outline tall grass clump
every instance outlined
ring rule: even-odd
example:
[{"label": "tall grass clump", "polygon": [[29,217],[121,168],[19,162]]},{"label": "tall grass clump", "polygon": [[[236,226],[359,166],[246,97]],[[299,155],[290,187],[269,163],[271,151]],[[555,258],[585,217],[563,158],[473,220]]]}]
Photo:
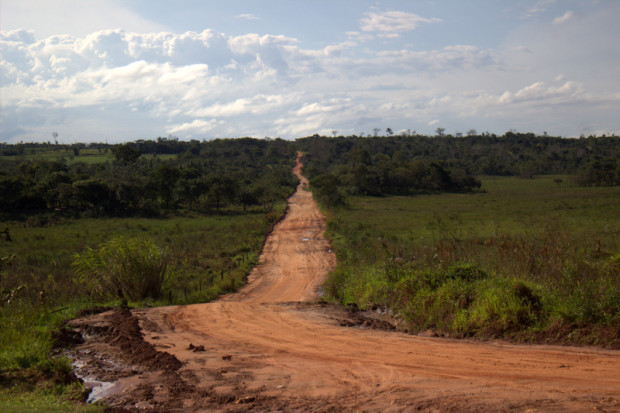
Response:
[{"label": "tall grass clump", "polygon": [[128,239],[121,236],[110,240],[97,249],[88,248],[84,252],[76,254],[73,263],[73,267],[79,278],[87,287],[92,296],[105,300],[110,300],[116,298],[135,301],[143,300],[149,298],[156,300],[162,297],[166,282],[170,279],[169,266],[170,258],[168,252],[154,244],[151,240],[134,238]]}]

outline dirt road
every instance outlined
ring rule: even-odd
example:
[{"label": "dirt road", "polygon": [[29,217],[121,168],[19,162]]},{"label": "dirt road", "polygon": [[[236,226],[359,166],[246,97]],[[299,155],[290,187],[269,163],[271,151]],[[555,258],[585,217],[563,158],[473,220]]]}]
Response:
[{"label": "dirt road", "polygon": [[347,314],[317,304],[317,289],[336,261],[323,234],[325,221],[308,191],[299,162],[294,171],[302,181],[290,201],[287,215],[274,229],[267,241],[259,265],[251,275],[247,286],[238,293],[209,304],[137,310],[132,312],[139,320],[146,340],[158,350],[168,352],[181,361],[182,367],[166,371],[135,369],[108,391],[104,401],[124,407],[157,408],[168,411],[369,411],[620,411],[620,352],[584,348],[514,345],[498,342],[486,343],[415,336],[361,327],[342,327],[340,321]]}]

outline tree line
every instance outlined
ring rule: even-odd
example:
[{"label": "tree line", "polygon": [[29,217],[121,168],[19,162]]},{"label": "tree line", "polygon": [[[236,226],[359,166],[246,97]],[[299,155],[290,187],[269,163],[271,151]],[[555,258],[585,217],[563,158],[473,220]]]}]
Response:
[{"label": "tree line", "polygon": [[390,194],[407,194],[432,191],[472,191],[481,185],[475,177],[481,175],[516,176],[528,178],[544,174],[562,174],[573,175],[577,184],[584,186],[620,185],[620,137],[612,136],[571,139],[526,133],[507,132],[503,137],[485,133],[481,135],[470,133],[465,137],[440,134],[432,137],[421,135],[377,136],[372,137],[340,136],[328,137],[316,135],[296,140],[298,147],[308,153],[304,160],[306,164],[305,172],[313,181],[313,185],[326,203],[341,203],[347,194],[373,195]]},{"label": "tree line", "polygon": [[[45,143],[0,144],[0,215],[5,219],[46,212],[76,216],[153,216],[184,209],[218,213],[230,205],[244,209],[258,205],[267,209],[292,191],[295,185],[290,169],[297,150],[304,151],[305,174],[309,177],[318,197],[327,204],[341,204],[347,195],[413,194],[421,192],[470,191],[480,187],[479,175],[511,175],[531,178],[540,174],[571,174],[580,186],[620,185],[620,137],[614,136],[569,139],[525,133],[508,132],[502,136],[469,133],[464,137],[441,134],[433,137],[420,135],[360,136],[311,136],[294,141],[249,138],[181,141],[175,138],[161,138],[109,145],[102,143],[69,145]],[[88,163],[81,156],[87,150],[109,157],[104,162]],[[42,156],[54,152],[58,157]]]},{"label": "tree line", "polygon": [[[255,205],[269,210],[273,203],[283,199],[294,189],[296,182],[290,171],[294,157],[289,141],[245,139],[221,139],[205,142],[191,141],[163,140],[148,142],[142,141],[106,146],[113,154],[113,160],[91,164],[79,161],[69,163],[64,159],[47,159],[35,156],[19,159],[4,158],[0,165],[0,208],[3,218],[16,218],[43,212],[72,216],[157,216],[171,211],[190,210],[220,212],[228,206],[247,208]],[[158,154],[177,154],[171,158],[162,158]],[[10,147],[5,149],[21,152]]]},{"label": "tree line", "polygon": [[508,132],[501,136],[487,133],[463,137],[449,136],[401,135],[369,137],[349,136],[327,137],[316,135],[296,140],[299,147],[311,153],[314,157],[312,163],[315,169],[325,170],[331,166],[342,162],[342,157],[354,148],[363,149],[373,156],[381,154],[390,156],[394,162],[421,160],[442,161],[445,167],[452,169],[459,169],[470,175],[522,176],[526,177],[545,174],[575,174],[597,160],[608,159],[618,159],[620,155],[620,136],[569,138],[536,135],[532,133]]}]

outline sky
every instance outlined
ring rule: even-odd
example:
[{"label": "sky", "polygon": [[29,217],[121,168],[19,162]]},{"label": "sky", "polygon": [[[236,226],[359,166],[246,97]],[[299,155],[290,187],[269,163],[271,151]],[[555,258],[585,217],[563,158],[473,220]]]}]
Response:
[{"label": "sky", "polygon": [[513,131],[571,137],[620,133],[620,1],[616,0],[229,0],[0,0],[0,142],[50,141],[56,132],[59,142],[120,142],[171,136],[186,140],[251,136],[293,139],[315,134],[370,135],[391,131],[433,135],[438,127],[453,135],[473,130],[498,134]]}]

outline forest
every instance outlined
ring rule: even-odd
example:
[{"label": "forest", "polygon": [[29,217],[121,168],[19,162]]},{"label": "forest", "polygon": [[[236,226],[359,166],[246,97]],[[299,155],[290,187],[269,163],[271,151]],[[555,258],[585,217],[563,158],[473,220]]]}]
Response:
[{"label": "forest", "polygon": [[[172,139],[160,138],[156,141],[139,141],[115,145],[93,144],[58,145],[40,144],[5,145],[0,152],[3,156],[0,161],[0,190],[3,194],[0,204],[2,218],[22,218],[43,213],[69,217],[109,217],[138,216],[153,217],[182,209],[218,213],[228,205],[239,206],[245,209],[258,205],[269,210],[275,201],[285,198],[296,184],[290,173],[294,156],[290,143],[282,140],[269,141],[253,139],[215,140],[201,143],[197,141],[183,142]],[[89,152],[92,156],[79,156]],[[57,156],[44,157],[45,153]]]},{"label": "forest", "polygon": [[538,175],[560,174],[571,175],[576,185],[584,186],[611,186],[620,185],[620,138],[614,136],[573,139],[507,132],[503,137],[487,134],[463,137],[443,136],[430,136],[340,137],[329,138],[316,135],[296,140],[298,147],[307,153],[305,173],[311,179],[316,195],[324,202],[330,205],[342,204],[347,195],[406,195],[439,192],[468,192],[480,188],[480,181],[476,176],[516,176],[529,180]]},{"label": "forest", "polygon": [[294,184],[290,171],[296,149],[305,152],[306,174],[311,180],[318,197],[329,204],[341,204],[348,195],[403,195],[430,192],[467,192],[480,188],[479,175],[514,176],[530,179],[537,175],[556,174],[572,175],[575,183],[582,186],[612,186],[620,184],[620,138],[615,136],[568,139],[523,133],[508,132],[502,136],[487,134],[462,137],[446,136],[430,136],[327,137],[315,135],[294,141],[254,139],[250,138],[181,141],[171,137],[148,141],[142,140],[120,144],[64,144],[36,143],[2,144],[0,148],[0,219],[21,218],[46,212],[70,217],[158,216],[174,210],[219,211],[229,204],[244,208],[259,205],[268,209],[274,201],[289,193]]}]

